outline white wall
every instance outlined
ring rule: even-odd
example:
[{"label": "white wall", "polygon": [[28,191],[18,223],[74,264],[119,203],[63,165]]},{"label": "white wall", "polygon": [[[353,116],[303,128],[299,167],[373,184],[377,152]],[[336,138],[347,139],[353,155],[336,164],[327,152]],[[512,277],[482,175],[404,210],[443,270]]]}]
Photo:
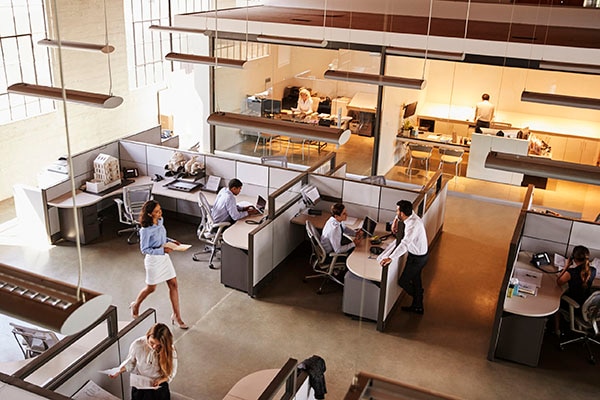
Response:
[{"label": "white wall", "polygon": [[[110,56],[113,94],[124,98],[123,104],[115,109],[107,110],[69,103],[67,107],[68,124],[72,152],[76,153],[111,141],[119,137],[147,129],[157,124],[157,106],[156,87],[129,91],[123,5],[122,0],[107,1],[109,41],[116,49]],[[62,103],[56,102],[57,110],[49,114],[0,126],[0,136],[4,139],[0,149],[0,157],[3,161],[0,167],[0,200],[13,196],[12,185],[18,183],[37,185],[37,174],[48,164],[67,153]],[[98,43],[104,43],[103,0],[92,0],[84,2],[70,0],[58,0],[58,18],[62,40]],[[109,93],[109,79],[107,57],[101,54],[63,50],[65,84],[69,88],[104,93]],[[58,65],[54,59],[54,85],[59,86]]]}]

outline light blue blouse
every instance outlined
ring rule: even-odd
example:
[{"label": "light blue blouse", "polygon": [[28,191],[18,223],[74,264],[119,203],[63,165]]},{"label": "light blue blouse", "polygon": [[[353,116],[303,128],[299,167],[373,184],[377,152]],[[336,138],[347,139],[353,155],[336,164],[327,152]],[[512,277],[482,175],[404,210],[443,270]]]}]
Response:
[{"label": "light blue blouse", "polygon": [[164,255],[164,244],[168,241],[173,241],[167,237],[166,230],[163,224],[163,219],[160,218],[157,224],[147,227],[142,227],[140,231],[140,249],[143,254]]}]

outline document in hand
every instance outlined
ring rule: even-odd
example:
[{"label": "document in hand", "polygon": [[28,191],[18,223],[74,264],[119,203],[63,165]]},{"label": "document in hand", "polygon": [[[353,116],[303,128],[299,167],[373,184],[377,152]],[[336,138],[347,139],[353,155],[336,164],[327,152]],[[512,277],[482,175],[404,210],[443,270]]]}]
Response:
[{"label": "document in hand", "polygon": [[190,244],[180,244],[178,245],[173,242],[168,242],[166,243],[165,243],[164,247],[171,248],[172,250],[179,251],[184,251],[188,250],[191,246]]},{"label": "document in hand", "polygon": [[133,374],[130,374],[130,384],[132,387],[136,387],[138,389],[156,389],[159,388],[152,385],[153,381],[153,379],[141,375],[135,374],[131,373]]}]

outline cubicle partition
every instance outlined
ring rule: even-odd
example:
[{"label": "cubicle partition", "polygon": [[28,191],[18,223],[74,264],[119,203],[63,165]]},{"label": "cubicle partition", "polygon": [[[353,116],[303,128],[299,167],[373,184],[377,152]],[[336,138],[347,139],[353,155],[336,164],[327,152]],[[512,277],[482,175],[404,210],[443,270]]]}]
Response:
[{"label": "cubicle partition", "polygon": [[600,245],[597,240],[600,235],[600,224],[559,216],[539,212],[531,209],[533,193],[533,187],[530,184],[510,243],[505,271],[499,292],[492,333],[487,358],[492,361],[498,358],[506,359],[534,367],[538,364],[543,337],[547,319],[558,310],[562,291],[556,284],[556,275],[551,273],[543,273],[541,283],[535,295],[520,297],[507,296],[509,282],[516,268],[538,271],[529,263],[533,254],[547,251],[552,261],[555,253],[567,258],[575,245],[583,245],[589,248],[591,258],[600,257]]},{"label": "cubicle partition", "polygon": [[[155,310],[149,309],[117,332],[117,310],[113,305],[93,324],[79,333],[64,338],[58,343],[40,355],[31,359],[21,368],[13,373],[8,379],[0,373],[0,381],[4,382],[28,392],[31,398],[68,399],[91,381],[107,392],[119,398],[128,400],[130,396],[129,375],[125,374],[118,379],[112,379],[99,371],[116,367],[127,357],[130,344],[139,337],[144,336],[147,331],[156,321]],[[41,397],[34,397],[37,393]]]}]

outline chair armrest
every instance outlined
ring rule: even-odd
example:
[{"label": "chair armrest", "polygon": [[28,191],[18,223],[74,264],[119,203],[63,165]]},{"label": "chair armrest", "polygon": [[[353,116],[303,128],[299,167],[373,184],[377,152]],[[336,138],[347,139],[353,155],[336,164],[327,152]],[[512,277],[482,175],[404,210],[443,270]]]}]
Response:
[{"label": "chair armrest", "polygon": [[231,223],[229,222],[221,222],[219,223],[214,223],[213,225],[213,229],[214,227],[218,228],[223,227],[227,227],[231,225]]},{"label": "chair armrest", "polygon": [[580,308],[580,305],[574,300],[567,295],[564,295],[560,298],[565,301],[569,304],[570,307],[576,309]]}]

